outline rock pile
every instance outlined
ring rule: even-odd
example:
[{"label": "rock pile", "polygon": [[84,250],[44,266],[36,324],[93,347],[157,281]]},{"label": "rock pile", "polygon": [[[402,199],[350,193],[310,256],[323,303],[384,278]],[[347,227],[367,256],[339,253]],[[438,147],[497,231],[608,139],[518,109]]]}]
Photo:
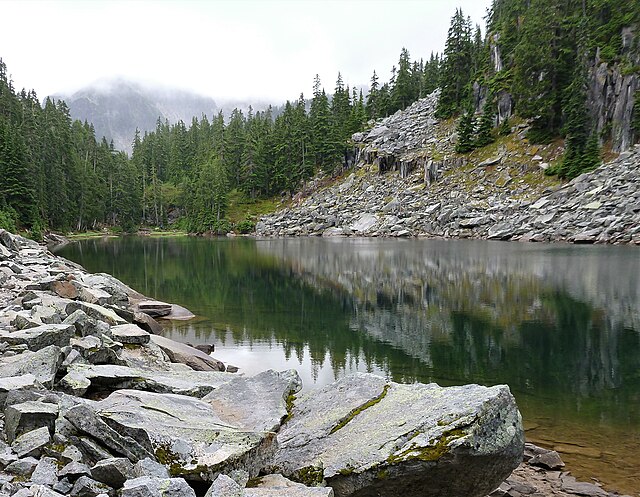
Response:
[{"label": "rock pile", "polygon": [[[436,147],[438,156],[451,157],[449,140],[437,140],[434,131],[438,127],[433,115],[435,105],[429,97],[384,121],[367,134],[355,134],[354,139],[362,150],[356,171],[341,182],[315,192],[290,207],[261,219],[256,226],[257,236],[357,236],[466,238],[531,241],[565,241],[575,243],[625,243],[640,244],[640,146],[623,153],[615,160],[577,178],[560,187],[549,188],[544,182],[541,169],[536,166],[534,171],[512,160],[507,152],[478,164],[467,164],[462,160],[446,159],[436,162],[429,147]],[[540,178],[537,182],[524,181],[525,173]],[[379,174],[395,168],[401,173]]]},{"label": "rock pile", "polygon": [[138,312],[166,313],[169,305],[150,301],[107,274],[89,275],[79,266],[56,256],[34,243],[0,229],[0,496],[120,496],[124,497],[169,496],[306,496],[397,495],[422,489],[420,495],[482,496],[498,486],[522,460],[523,432],[520,414],[507,387],[402,385],[371,375],[352,376],[296,400],[301,383],[296,371],[267,371],[250,378],[224,371],[224,365],[203,352],[146,331],[160,326],[146,313],[144,320]]}]

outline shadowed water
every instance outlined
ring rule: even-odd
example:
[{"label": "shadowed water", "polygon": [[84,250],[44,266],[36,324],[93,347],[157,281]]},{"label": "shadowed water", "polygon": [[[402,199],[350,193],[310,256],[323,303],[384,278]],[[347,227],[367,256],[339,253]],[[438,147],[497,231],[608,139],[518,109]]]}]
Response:
[{"label": "shadowed water", "polygon": [[371,371],[401,382],[508,384],[518,400],[530,441],[559,450],[575,476],[600,478],[610,489],[636,494],[640,491],[640,314],[640,251],[634,247],[586,247],[466,241],[306,239],[270,240],[127,237],[119,239],[86,240],[66,247],[60,254],[81,264],[91,272],[109,272],[148,296],[185,305],[198,316],[194,321],[167,323],[167,335],[183,342],[216,344],[216,357],[250,374],[269,368],[297,368],[308,390],[354,371]]}]

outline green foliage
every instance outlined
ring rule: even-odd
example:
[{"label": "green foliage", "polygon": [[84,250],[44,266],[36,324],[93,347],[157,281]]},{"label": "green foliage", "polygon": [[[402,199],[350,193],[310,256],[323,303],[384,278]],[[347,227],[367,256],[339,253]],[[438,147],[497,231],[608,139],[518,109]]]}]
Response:
[{"label": "green foliage", "polygon": [[632,118],[632,127],[634,131],[634,138],[635,138],[634,142],[637,142],[640,137],[640,90],[636,90],[634,97],[633,113]]},{"label": "green foliage", "polygon": [[17,226],[17,214],[14,209],[10,207],[5,209],[0,209],[0,229],[4,229],[13,233],[15,233],[18,231]]},{"label": "green foliage", "polygon": [[436,114],[439,118],[447,118],[453,116],[466,106],[470,99],[472,74],[474,63],[474,47],[471,37],[471,23],[469,18],[465,18],[461,9],[457,9],[451,21],[440,72],[440,81],[441,93]]},{"label": "green foliage", "polygon": [[467,153],[474,149],[474,141],[473,136],[475,125],[475,120],[472,111],[466,111],[461,117],[457,128],[458,140],[455,149],[457,153]]},{"label": "green foliage", "polygon": [[476,148],[482,147],[494,142],[495,138],[493,132],[495,121],[494,105],[489,98],[484,107],[483,112],[476,133],[474,144]]},{"label": "green foliage", "polygon": [[247,218],[246,219],[237,223],[235,227],[236,231],[237,231],[242,234],[247,234],[253,232],[255,229],[255,224],[251,219]]},{"label": "green foliage", "polygon": [[498,130],[498,134],[501,136],[508,136],[511,132],[511,124],[509,118],[505,118],[500,125]]}]

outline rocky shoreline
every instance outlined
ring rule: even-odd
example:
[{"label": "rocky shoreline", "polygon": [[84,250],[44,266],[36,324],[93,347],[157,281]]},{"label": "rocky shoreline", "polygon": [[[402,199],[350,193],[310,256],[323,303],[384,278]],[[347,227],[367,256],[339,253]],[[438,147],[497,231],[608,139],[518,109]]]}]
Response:
[{"label": "rocky shoreline", "polygon": [[87,274],[82,267],[54,255],[35,243],[0,229],[0,496],[175,496],[291,496],[446,495],[451,496],[610,495],[596,485],[576,482],[564,471],[556,453],[527,445],[523,458],[524,434],[518,407],[506,386],[484,387],[476,385],[442,388],[434,384],[401,385],[370,374],[351,375],[314,392],[300,394],[301,382],[296,371],[266,371],[253,377],[227,372],[223,364],[200,350],[162,337],[156,317],[172,312],[172,305],[151,301],[107,274]]},{"label": "rocky shoreline", "polygon": [[[291,206],[271,215],[262,217],[255,227],[257,236],[350,236],[456,238],[548,242],[631,244],[640,245],[640,145],[624,152],[614,160],[563,185],[549,183],[543,172],[549,165],[541,148],[527,145],[524,152],[515,152],[509,149],[514,143],[497,146],[494,156],[474,164],[453,152],[455,133],[434,118],[437,93],[382,121],[366,134],[354,134],[358,161],[353,172],[343,180],[325,188],[308,186],[309,195],[296,195]],[[526,143],[522,132],[514,128],[518,143]]]}]

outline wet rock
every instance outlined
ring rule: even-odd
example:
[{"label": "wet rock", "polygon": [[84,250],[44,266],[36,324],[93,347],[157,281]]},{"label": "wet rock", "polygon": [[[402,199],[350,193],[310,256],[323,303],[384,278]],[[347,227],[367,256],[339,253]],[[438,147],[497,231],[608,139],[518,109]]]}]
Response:
[{"label": "wet rock", "polygon": [[151,300],[146,300],[138,303],[136,308],[141,312],[147,314],[152,317],[160,317],[167,316],[171,313],[172,309],[172,304]]},{"label": "wet rock", "polygon": [[543,453],[534,455],[529,461],[529,464],[533,466],[539,466],[548,469],[553,470],[557,470],[562,469],[565,465],[559,455],[556,451],[547,451]]},{"label": "wet rock", "polygon": [[[279,432],[275,467],[283,475],[306,484],[316,484],[325,480],[338,496],[356,495],[361,492],[403,496],[410,494],[412,488],[421,487],[424,495],[459,497],[484,496],[499,485],[522,460],[524,437],[521,419],[513,398],[506,385],[488,388],[475,385],[445,388],[432,384],[401,385],[373,375],[360,374],[342,378],[335,384],[306,395],[296,402],[290,419]],[[464,479],[457,477],[462,471],[465,475]]]},{"label": "wet rock", "polygon": [[144,330],[152,334],[161,334],[164,330],[162,326],[152,317],[145,313],[139,312],[135,312],[133,315],[133,323],[135,324]]},{"label": "wet rock", "polygon": [[223,363],[196,349],[161,336],[152,335],[151,340],[163,350],[168,356],[172,362],[185,364],[197,371],[224,371],[225,368]]},{"label": "wet rock", "polygon": [[601,488],[593,484],[585,482],[577,482],[572,476],[565,476],[562,480],[562,490],[572,494],[590,497],[609,497],[609,494]]},{"label": "wet rock", "polygon": [[173,497],[195,497],[195,491],[188,485],[184,479],[180,478],[163,479],[146,476],[129,480],[125,484],[121,492],[121,497],[156,497],[160,496]]}]

